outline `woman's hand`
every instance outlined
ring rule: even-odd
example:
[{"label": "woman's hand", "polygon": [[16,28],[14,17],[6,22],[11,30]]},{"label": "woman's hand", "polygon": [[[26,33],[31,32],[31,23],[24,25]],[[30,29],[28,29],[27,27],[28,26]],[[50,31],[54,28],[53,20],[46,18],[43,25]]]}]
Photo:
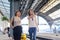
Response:
[{"label": "woman's hand", "polygon": [[13,18],[11,18],[10,23],[10,27],[13,28],[14,28],[13,24],[12,26]]},{"label": "woman's hand", "polygon": [[39,27],[37,27],[37,32],[39,32]]}]

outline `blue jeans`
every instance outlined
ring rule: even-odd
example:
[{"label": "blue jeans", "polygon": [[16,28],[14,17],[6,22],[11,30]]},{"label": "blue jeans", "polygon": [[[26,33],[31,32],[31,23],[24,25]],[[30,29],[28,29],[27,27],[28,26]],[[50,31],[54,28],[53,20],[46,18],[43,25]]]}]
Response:
[{"label": "blue jeans", "polygon": [[30,40],[36,40],[36,27],[31,27],[30,29],[29,27],[29,32]]}]

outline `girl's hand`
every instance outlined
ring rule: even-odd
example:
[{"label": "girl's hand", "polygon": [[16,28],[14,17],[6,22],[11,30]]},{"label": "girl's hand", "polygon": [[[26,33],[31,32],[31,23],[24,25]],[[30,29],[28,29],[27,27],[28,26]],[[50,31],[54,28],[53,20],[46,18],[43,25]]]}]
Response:
[{"label": "girl's hand", "polygon": [[37,32],[39,32],[39,27],[37,27]]}]

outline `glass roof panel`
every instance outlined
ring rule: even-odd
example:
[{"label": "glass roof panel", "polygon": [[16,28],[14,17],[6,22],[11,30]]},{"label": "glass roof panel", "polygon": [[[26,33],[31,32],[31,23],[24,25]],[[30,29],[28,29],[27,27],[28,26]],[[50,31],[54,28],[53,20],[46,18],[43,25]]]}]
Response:
[{"label": "glass roof panel", "polygon": [[53,1],[49,3],[44,6],[40,11],[40,12],[45,13],[54,7],[60,3],[60,0],[50,0]]},{"label": "glass roof panel", "polygon": [[4,6],[6,6],[10,7],[10,5],[8,4],[4,4]]},{"label": "glass roof panel", "polygon": [[3,7],[2,3],[0,5],[1,6]]},{"label": "glass roof panel", "polygon": [[60,20],[55,20],[57,21],[53,21],[56,23],[60,23]]},{"label": "glass roof panel", "polygon": [[60,9],[54,12],[49,15],[52,19],[56,19],[56,18],[60,17]]},{"label": "glass roof panel", "polygon": [[0,0],[0,1],[1,1],[2,0]]},{"label": "glass roof panel", "polygon": [[2,5],[1,1],[0,4],[1,5]]},{"label": "glass roof panel", "polygon": [[1,0],[4,2],[9,3],[8,0]]},{"label": "glass roof panel", "polygon": [[4,7],[2,6],[0,6],[0,10],[4,9]]},{"label": "glass roof panel", "polygon": [[5,8],[0,6],[0,10],[3,9]]},{"label": "glass roof panel", "polygon": [[11,9],[9,7],[5,7],[5,9]]},{"label": "glass roof panel", "polygon": [[7,1],[9,0],[0,0],[0,9],[4,15],[8,17],[9,19],[10,13],[10,2]]}]

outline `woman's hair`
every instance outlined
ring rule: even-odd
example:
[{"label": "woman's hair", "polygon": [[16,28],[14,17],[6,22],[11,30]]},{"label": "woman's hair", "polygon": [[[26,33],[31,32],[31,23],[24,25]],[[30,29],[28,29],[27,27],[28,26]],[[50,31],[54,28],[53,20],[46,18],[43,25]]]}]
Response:
[{"label": "woman's hair", "polygon": [[30,10],[28,10],[28,14],[30,17]]},{"label": "woman's hair", "polygon": [[35,12],[34,11],[33,9],[29,9],[28,12],[29,17],[31,15],[30,12],[31,11]]},{"label": "woman's hair", "polygon": [[17,16],[17,13],[20,12],[21,14],[21,10],[17,10],[15,13],[15,16]]}]

